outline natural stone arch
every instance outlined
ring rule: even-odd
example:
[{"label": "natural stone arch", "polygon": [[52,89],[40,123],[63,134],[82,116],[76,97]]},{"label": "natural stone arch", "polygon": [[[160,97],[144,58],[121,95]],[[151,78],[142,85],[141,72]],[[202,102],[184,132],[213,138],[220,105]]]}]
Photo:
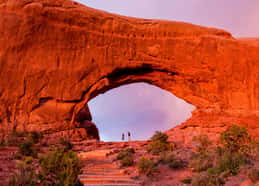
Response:
[{"label": "natural stone arch", "polygon": [[258,54],[259,46],[257,40],[238,40],[225,31],[177,22],[137,19],[115,15],[85,7],[77,3],[67,0],[52,1],[48,0],[32,1],[26,0],[16,1],[0,0],[0,86],[0,118],[2,122],[9,120],[16,120],[21,123],[26,119],[25,127],[30,130],[39,128],[44,131],[54,132],[63,130],[68,127],[74,127],[74,119],[76,115],[92,97],[109,89],[123,84],[142,81],[156,85],[172,93],[197,107],[193,117],[182,128],[185,133],[189,130],[209,133],[218,132],[227,125],[236,124],[242,124],[253,130],[253,134],[258,134],[259,82],[259,58]]}]

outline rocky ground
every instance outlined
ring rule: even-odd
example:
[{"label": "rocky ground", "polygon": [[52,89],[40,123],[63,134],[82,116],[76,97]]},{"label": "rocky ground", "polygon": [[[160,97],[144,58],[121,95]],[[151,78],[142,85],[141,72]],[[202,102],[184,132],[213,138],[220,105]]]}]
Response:
[{"label": "rocky ground", "polygon": [[[190,178],[195,174],[192,168],[185,166],[179,169],[172,169],[165,165],[159,165],[156,173],[152,177],[148,177],[143,175],[139,175],[137,168],[137,162],[140,157],[144,157],[155,158],[146,151],[147,141],[136,141],[132,142],[100,142],[90,145],[89,146],[90,142],[81,142],[81,144],[75,144],[75,150],[77,150],[81,158],[85,160],[84,168],[82,169],[86,172],[79,176],[86,185],[95,185],[90,183],[88,179],[94,179],[96,185],[135,185],[158,186],[177,186],[192,185],[190,184],[185,184],[181,181]],[[126,168],[122,168],[119,162],[115,161],[117,156],[120,151],[127,148],[135,148],[134,161],[135,163],[131,166]],[[225,185],[228,186],[255,186],[259,185],[259,182],[253,184],[247,177],[243,171],[236,176],[230,177],[227,179]],[[175,155],[181,159],[183,163],[188,162],[190,158],[193,149],[186,147],[182,148],[175,149]],[[106,179],[110,174],[114,175],[110,181]],[[127,183],[120,182],[120,179],[126,179],[125,182]],[[84,150],[82,150],[82,144],[89,144],[84,146]],[[93,178],[93,174],[99,175]],[[259,169],[259,165],[257,162],[257,166]]]},{"label": "rocky ground", "polygon": [[[182,165],[177,168],[171,168],[165,164],[158,164],[155,171],[151,176],[140,174],[139,175],[138,166],[141,156],[156,161],[160,157],[150,154],[147,150],[149,141],[116,142],[101,142],[94,140],[87,140],[79,142],[71,142],[73,146],[73,151],[77,153],[81,160],[83,167],[82,172],[78,177],[85,186],[117,185],[131,186],[135,185],[158,186],[171,186],[192,185],[190,184],[182,183],[190,178],[195,174],[194,169],[187,165],[191,158],[194,148],[191,146],[184,146],[186,147],[177,146],[172,143],[173,149],[173,153],[176,159],[180,160]],[[21,158],[18,152],[19,147],[5,145],[0,148],[0,180],[5,186],[11,174],[17,170],[17,163]],[[259,183],[253,183],[248,179],[247,174],[248,168],[244,168],[238,175],[226,178],[225,181],[225,186],[257,186]],[[119,153],[126,149],[130,149],[133,148],[135,152],[133,156],[133,164],[129,166],[123,167],[121,166],[120,161],[116,160]],[[53,145],[46,145],[43,139],[35,145],[38,150],[39,155],[47,152]],[[259,162],[257,161],[255,166],[259,169]],[[37,163],[33,166],[37,169]]]}]

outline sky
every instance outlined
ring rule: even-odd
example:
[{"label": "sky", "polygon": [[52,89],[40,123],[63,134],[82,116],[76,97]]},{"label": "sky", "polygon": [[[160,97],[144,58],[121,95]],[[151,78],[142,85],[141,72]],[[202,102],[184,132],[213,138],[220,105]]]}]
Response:
[{"label": "sky", "polygon": [[237,37],[259,37],[259,26],[258,22],[259,14],[259,0],[76,0],[88,6],[118,14],[135,17],[155,19],[161,19],[181,21],[207,26],[221,28],[230,32]]},{"label": "sky", "polygon": [[118,87],[98,96],[90,101],[88,104],[94,121],[99,129],[101,140],[106,141],[120,141],[122,133],[131,132],[132,140],[144,140],[150,138],[155,131],[163,131],[167,130],[191,117],[191,112],[195,107],[178,98],[169,92],[152,85],[144,83],[136,83]]},{"label": "sky", "polygon": [[[119,87],[111,90],[89,101],[89,105],[94,121],[99,129],[101,140],[106,141],[117,141],[121,140],[121,134],[131,131],[133,140],[141,140],[149,138],[156,130],[164,131],[183,122],[191,116],[191,112],[195,107],[176,97],[170,93],[157,87],[143,83],[138,83]],[[204,26],[220,28],[229,31],[234,37],[259,37],[259,0],[76,0],[79,2],[88,6],[113,13],[134,17],[153,19],[163,19],[167,20],[188,22]]]}]

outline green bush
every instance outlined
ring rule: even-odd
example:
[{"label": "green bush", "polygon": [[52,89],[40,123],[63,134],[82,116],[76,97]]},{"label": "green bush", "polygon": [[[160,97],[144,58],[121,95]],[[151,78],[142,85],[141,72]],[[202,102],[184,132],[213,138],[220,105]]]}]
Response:
[{"label": "green bush", "polygon": [[254,168],[253,169],[252,168],[248,174],[249,179],[254,183],[258,182],[259,180],[259,170]]},{"label": "green bush", "polygon": [[133,165],[134,164],[134,160],[133,155],[135,152],[136,151],[132,148],[129,148],[125,149],[119,152],[119,153],[116,158],[118,160],[120,160],[121,167],[128,167]]},{"label": "green bush", "polygon": [[191,178],[186,178],[180,181],[183,183],[186,184],[191,184],[192,180]]},{"label": "green bush", "polygon": [[189,166],[195,170],[193,171],[200,172],[205,171],[209,168],[213,167],[213,160],[215,157],[215,156],[211,150],[210,145],[211,145],[211,141],[209,140],[207,135],[200,135],[193,137],[193,142],[196,143],[197,147],[197,152],[194,152],[192,155],[190,163],[189,161]]},{"label": "green bush", "polygon": [[25,164],[31,164],[33,162],[33,158],[31,156],[27,156],[24,160]]},{"label": "green bush", "polygon": [[172,149],[168,141],[168,136],[165,134],[161,132],[159,132],[157,131],[151,138],[148,144],[148,148],[147,150],[153,154],[158,154],[162,152],[168,151]]},{"label": "green bush", "polygon": [[195,174],[192,178],[191,185],[194,186],[223,186],[225,184],[223,179],[218,176],[214,175],[211,175],[206,172],[202,172],[202,173]]},{"label": "green bush", "polygon": [[174,169],[183,168],[184,166],[183,162],[179,159],[174,156],[174,154],[170,153],[161,153],[159,160],[159,163],[167,164],[170,168]]},{"label": "green bush", "polygon": [[234,125],[233,125],[225,131],[226,132],[221,133],[221,138],[220,136],[221,142],[222,144],[227,151],[232,152],[242,152],[246,150],[247,148],[247,144],[250,143],[251,140],[246,128],[240,126]]},{"label": "green bush", "polygon": [[116,158],[117,160],[121,160],[125,158],[125,157],[129,157],[133,155],[135,152],[136,151],[132,148],[129,148],[125,149],[119,152],[119,153]]},{"label": "green bush", "polygon": [[9,179],[8,185],[11,186],[33,186],[37,185],[37,176],[33,168],[25,163],[24,162],[20,162],[22,163],[18,164],[18,171],[16,173],[12,174],[10,178]]},{"label": "green bush", "polygon": [[217,166],[216,164],[216,168],[217,168],[219,173],[226,172],[227,172],[231,175],[235,175],[239,173],[240,167],[241,165],[245,163],[244,156],[242,154],[238,153],[227,153],[220,157],[218,164]]},{"label": "green bush", "polygon": [[30,156],[34,156],[35,154],[35,152],[33,148],[34,145],[32,141],[28,140],[25,141],[21,144],[19,146],[19,152],[21,155]]},{"label": "green bush", "polygon": [[66,150],[67,151],[72,149],[73,148],[73,144],[71,142],[68,137],[61,137],[59,142],[61,142],[59,143],[63,146],[64,150]]},{"label": "green bush", "polygon": [[123,167],[128,167],[133,165],[134,164],[134,160],[132,156],[126,156],[128,157],[123,157],[125,158],[121,159],[120,163],[122,168]]},{"label": "green bush", "polygon": [[129,153],[134,154],[135,152],[134,148],[128,148],[124,150],[126,151],[125,152]]},{"label": "green bush", "polygon": [[251,157],[256,157],[256,154],[251,156],[252,148],[252,144],[249,136],[246,129],[242,127],[234,125],[225,132],[221,133],[221,144],[215,148],[210,147],[210,142],[207,142],[207,136],[199,136],[194,139],[194,141],[198,142],[198,152],[195,153],[194,152],[190,162],[190,166],[196,171],[200,173],[193,177],[192,181],[192,185],[223,185],[223,177],[234,176],[238,174],[242,165],[251,163],[254,159]]},{"label": "green bush", "polygon": [[197,143],[198,151],[198,152],[202,153],[206,153],[208,149],[212,143],[209,139],[207,135],[202,134],[202,135],[195,136],[193,139],[194,140],[192,141]]},{"label": "green bush", "polygon": [[210,154],[198,153],[194,153],[189,164],[192,169],[193,167],[194,171],[199,172],[205,171],[209,168],[213,167],[213,161],[214,157]]},{"label": "green bush", "polygon": [[150,140],[153,141],[160,141],[166,143],[168,143],[168,136],[166,134],[159,131],[156,131],[154,135],[152,136]]},{"label": "green bush", "polygon": [[208,169],[208,173],[212,175],[220,175],[224,174],[226,178],[227,177],[231,175],[235,175],[238,174],[240,170],[240,166],[245,163],[243,154],[237,153],[226,153],[216,159],[216,164]]},{"label": "green bush", "polygon": [[57,148],[50,152],[44,156],[41,157],[39,161],[42,169],[41,172],[41,179],[45,182],[51,184],[49,185],[57,186],[62,185],[67,186],[74,185],[77,181],[77,177],[80,172],[81,167],[80,164],[77,154],[71,151],[66,151],[62,149]]},{"label": "green bush", "polygon": [[149,176],[153,174],[156,170],[156,166],[154,162],[152,160],[144,158],[141,158],[138,163],[138,170],[140,174],[143,174]]}]

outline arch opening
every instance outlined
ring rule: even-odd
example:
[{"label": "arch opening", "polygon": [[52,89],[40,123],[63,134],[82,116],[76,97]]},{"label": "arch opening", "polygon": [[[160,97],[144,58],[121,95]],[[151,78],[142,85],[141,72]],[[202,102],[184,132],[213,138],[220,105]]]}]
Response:
[{"label": "arch opening", "polygon": [[123,132],[125,134],[130,131],[132,140],[145,140],[152,136],[155,131],[165,131],[174,127],[185,121],[193,115],[191,113],[196,107],[177,97],[170,92],[156,86],[147,83],[139,82],[120,86],[107,91],[103,94],[100,94],[93,98],[88,103],[89,109],[90,109],[93,121],[99,130],[100,140],[105,141],[121,141]]}]

